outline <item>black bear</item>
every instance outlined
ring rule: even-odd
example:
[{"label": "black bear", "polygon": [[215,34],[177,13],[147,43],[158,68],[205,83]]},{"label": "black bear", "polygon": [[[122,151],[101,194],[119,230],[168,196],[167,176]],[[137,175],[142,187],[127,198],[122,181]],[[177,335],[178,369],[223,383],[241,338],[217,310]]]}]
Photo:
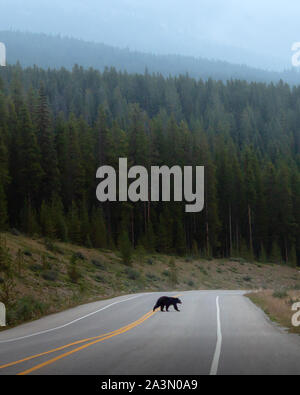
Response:
[{"label": "black bear", "polygon": [[153,309],[153,311],[160,307],[162,312],[163,311],[165,306],[166,308],[167,313],[170,306],[170,305],[174,305],[173,306],[176,311],[180,311],[177,306],[177,304],[182,304],[181,300],[178,298],[163,296],[157,300],[156,304]]}]

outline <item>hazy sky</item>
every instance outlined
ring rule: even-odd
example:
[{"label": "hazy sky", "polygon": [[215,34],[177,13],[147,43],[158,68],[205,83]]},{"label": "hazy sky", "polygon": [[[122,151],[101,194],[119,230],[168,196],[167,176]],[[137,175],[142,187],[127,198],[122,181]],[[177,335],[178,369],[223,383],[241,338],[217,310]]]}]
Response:
[{"label": "hazy sky", "polygon": [[0,0],[0,30],[10,29],[66,35],[129,48],[157,53],[178,53],[226,60],[274,69],[290,67],[291,49],[292,43],[300,40],[300,0],[132,0]]}]

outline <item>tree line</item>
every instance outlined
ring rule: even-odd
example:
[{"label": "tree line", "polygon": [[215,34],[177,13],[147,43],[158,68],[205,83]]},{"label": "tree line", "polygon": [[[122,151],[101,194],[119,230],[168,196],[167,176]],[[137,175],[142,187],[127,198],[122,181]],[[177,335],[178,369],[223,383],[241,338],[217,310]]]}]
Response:
[{"label": "tree line", "polygon": [[[300,257],[300,87],[291,87],[281,81],[277,85],[231,80],[227,82],[195,80],[187,75],[167,79],[158,74],[130,74],[110,69],[101,72],[76,66],[71,70],[44,70],[37,67],[23,69],[19,64],[0,69],[0,230],[16,228],[30,235],[38,235],[97,248],[121,248],[125,251],[141,246],[148,251],[182,255],[190,254],[214,257],[238,256],[296,264]],[[141,165],[149,170],[151,166],[205,166],[205,207],[201,213],[185,214],[183,202],[99,203],[96,198],[96,169],[102,165],[110,165],[117,169],[119,157],[127,157],[130,165]]]},{"label": "tree line", "polygon": [[281,72],[263,70],[242,64],[235,64],[224,61],[178,55],[157,55],[122,49],[99,43],[87,42],[77,39],[43,34],[8,31],[0,31],[0,41],[6,44],[8,50],[7,55],[8,64],[14,64],[19,60],[24,67],[36,65],[43,68],[57,68],[64,67],[70,71],[75,63],[79,64],[86,68],[92,67],[102,71],[109,65],[114,67],[118,70],[133,73],[144,73],[146,68],[152,73],[159,73],[166,77],[179,75],[188,72],[190,76],[196,78],[220,80],[225,81],[231,78],[260,82],[276,83],[281,79],[292,85],[297,85],[300,81],[300,75],[295,67]]}]

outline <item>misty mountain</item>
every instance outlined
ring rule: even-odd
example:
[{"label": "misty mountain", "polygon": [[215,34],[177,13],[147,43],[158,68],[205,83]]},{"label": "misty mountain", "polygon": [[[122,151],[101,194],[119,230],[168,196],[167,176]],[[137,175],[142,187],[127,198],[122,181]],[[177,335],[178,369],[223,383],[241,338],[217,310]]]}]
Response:
[{"label": "misty mountain", "polygon": [[176,54],[221,60],[271,70],[282,70],[291,66],[291,47],[293,43],[300,40],[299,31],[299,17],[300,5],[298,0],[289,0],[288,5],[281,0],[275,2],[271,0],[242,2],[238,0],[163,0],[100,0],[53,0],[49,1],[31,0],[0,0],[1,7],[1,29],[26,31],[74,37],[88,41],[100,42],[113,46],[158,54]]},{"label": "misty mountain", "polygon": [[221,80],[236,79],[261,82],[277,82],[281,79],[291,84],[300,84],[300,74],[294,70],[283,72],[270,72],[241,65],[236,65],[220,61],[215,61],[199,58],[175,55],[154,55],[122,49],[98,43],[88,42],[71,38],[63,38],[59,36],[48,36],[44,34],[36,34],[5,31],[0,33],[0,41],[5,43],[7,48],[7,64],[14,64],[19,61],[22,66],[29,66],[36,65],[43,68],[59,68],[64,67],[71,70],[75,63],[86,68],[92,67],[102,71],[107,67],[114,67],[118,70],[133,73],[144,73],[146,69],[151,73],[159,73],[165,76],[187,74],[196,78]]}]

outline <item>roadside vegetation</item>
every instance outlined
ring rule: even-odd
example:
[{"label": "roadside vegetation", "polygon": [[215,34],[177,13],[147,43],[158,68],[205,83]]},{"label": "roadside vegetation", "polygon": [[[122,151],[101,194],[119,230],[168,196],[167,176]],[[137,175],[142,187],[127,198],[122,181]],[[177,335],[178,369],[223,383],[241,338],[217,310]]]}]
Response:
[{"label": "roadside vegetation", "polygon": [[[36,319],[42,316],[60,311],[80,304],[124,294],[156,291],[165,292],[174,290],[237,289],[253,290],[284,289],[294,289],[299,295],[300,275],[298,269],[285,265],[249,262],[241,258],[215,260],[211,258],[206,259],[196,254],[184,257],[147,253],[141,245],[134,250],[128,250],[126,241],[120,252],[103,249],[94,249],[37,237],[31,238],[14,232],[1,234],[0,241],[0,300],[7,305],[7,319],[9,326]],[[288,298],[297,298],[293,293],[288,292],[288,296],[275,300],[281,302]],[[261,294],[255,294],[256,298]]]},{"label": "roadside vegetation", "polygon": [[282,288],[275,288],[275,290],[265,290],[249,294],[248,297],[256,304],[269,316],[271,320],[277,323],[281,326],[285,328],[290,332],[300,334],[300,327],[294,327],[292,324],[292,317],[295,313],[295,311],[292,311],[292,307],[295,303],[300,302],[300,285],[299,283],[294,286],[289,288],[280,287]]}]

